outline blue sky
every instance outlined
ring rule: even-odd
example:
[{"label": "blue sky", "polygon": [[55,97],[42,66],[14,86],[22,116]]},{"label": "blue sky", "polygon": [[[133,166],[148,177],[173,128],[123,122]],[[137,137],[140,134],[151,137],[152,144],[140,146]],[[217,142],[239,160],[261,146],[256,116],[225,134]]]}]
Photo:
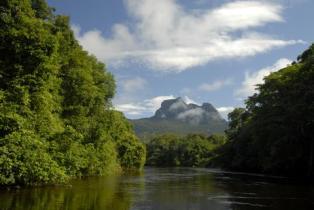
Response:
[{"label": "blue sky", "polygon": [[243,106],[245,98],[254,93],[255,85],[263,82],[263,77],[288,65],[305,49],[313,42],[314,30],[312,23],[314,16],[314,0],[255,0],[249,1],[227,0],[97,0],[48,0],[49,4],[57,9],[57,13],[71,16],[72,27],[81,45],[100,60],[106,63],[108,70],[114,74],[117,82],[117,93],[113,101],[114,106],[130,118],[138,118],[150,116],[159,107],[162,100],[181,96],[189,103],[197,103],[210,102],[219,110],[224,117],[235,107]]}]

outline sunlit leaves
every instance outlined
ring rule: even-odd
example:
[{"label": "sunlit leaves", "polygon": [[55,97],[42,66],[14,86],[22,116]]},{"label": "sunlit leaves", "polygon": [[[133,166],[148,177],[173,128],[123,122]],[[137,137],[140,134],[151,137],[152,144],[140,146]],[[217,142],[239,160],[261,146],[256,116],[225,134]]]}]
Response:
[{"label": "sunlit leaves", "polygon": [[0,126],[0,185],[29,184],[28,185],[62,183],[73,177],[92,175],[103,175],[117,172],[124,168],[141,169],[145,161],[145,149],[135,136],[128,122],[121,114],[111,110],[111,100],[115,92],[115,82],[113,76],[106,70],[105,65],[99,62],[92,56],[85,52],[75,39],[69,24],[69,17],[55,16],[44,0],[5,0],[0,3]]}]

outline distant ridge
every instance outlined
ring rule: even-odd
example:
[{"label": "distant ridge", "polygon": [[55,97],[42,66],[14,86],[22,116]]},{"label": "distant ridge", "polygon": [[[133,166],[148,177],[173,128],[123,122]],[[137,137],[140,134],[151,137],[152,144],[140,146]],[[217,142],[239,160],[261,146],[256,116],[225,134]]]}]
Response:
[{"label": "distant ridge", "polygon": [[155,113],[155,115],[149,118],[145,118],[134,120],[130,120],[134,127],[135,131],[138,136],[143,138],[154,135],[159,134],[168,133],[172,133],[176,134],[183,135],[190,133],[198,133],[208,135],[215,133],[220,133],[224,131],[227,127],[227,122],[221,116],[214,106],[209,103],[204,103],[200,106],[192,103],[188,104],[180,97],[179,98],[166,100],[162,102],[161,106]]}]

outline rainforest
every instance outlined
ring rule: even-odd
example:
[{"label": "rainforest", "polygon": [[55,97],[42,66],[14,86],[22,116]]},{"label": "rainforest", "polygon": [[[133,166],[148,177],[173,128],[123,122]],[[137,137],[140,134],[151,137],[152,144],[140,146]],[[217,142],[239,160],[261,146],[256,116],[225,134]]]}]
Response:
[{"label": "rainforest", "polygon": [[[146,100],[147,105],[139,103],[117,106],[113,101],[119,93],[117,86],[119,79],[103,61],[82,46],[82,37],[78,37],[69,16],[59,14],[44,0],[1,0],[0,5],[0,209],[101,209],[108,210],[189,209],[241,209],[245,210],[265,208],[274,209],[313,209],[314,145],[314,44],[310,45],[290,62],[275,71],[269,71],[255,87],[254,93],[244,99],[243,106],[235,107],[224,118],[222,114],[227,107],[216,108],[208,102],[200,104],[186,97],[160,97],[158,107]],[[156,115],[139,119],[129,119],[127,108],[137,109],[132,114],[148,109]],[[204,85],[192,91],[205,90],[209,92],[234,83],[230,81]],[[136,83],[128,83],[132,89],[123,90],[128,94],[143,94],[137,90],[141,84],[148,84],[136,77]]]}]

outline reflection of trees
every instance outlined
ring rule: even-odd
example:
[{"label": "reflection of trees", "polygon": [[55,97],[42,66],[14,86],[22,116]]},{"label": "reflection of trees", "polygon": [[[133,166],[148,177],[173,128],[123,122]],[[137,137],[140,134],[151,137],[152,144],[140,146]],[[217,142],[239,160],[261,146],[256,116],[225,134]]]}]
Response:
[{"label": "reflection of trees", "polygon": [[83,181],[77,180],[72,182],[72,187],[52,187],[38,188],[14,190],[4,192],[0,192],[0,210],[60,210],[67,209],[72,210],[126,210],[130,209],[132,201],[130,193],[127,192],[121,182],[119,182],[119,177],[98,177],[93,178],[88,178]]},{"label": "reflection of trees", "polygon": [[224,190],[228,194],[216,198],[216,199],[229,204],[231,210],[254,210],[259,209],[282,210],[301,210],[314,209],[314,204],[311,202],[314,197],[314,193],[311,187],[298,184],[298,185],[291,183],[293,181],[289,179],[260,176],[256,176],[245,174],[225,173],[227,174],[217,174],[215,177],[215,182],[220,184],[220,188]]},{"label": "reflection of trees", "polygon": [[205,169],[173,168],[163,169],[147,168],[144,175],[140,174],[131,174],[114,177],[97,177],[78,180],[72,182],[72,187],[51,187],[24,189],[5,191],[0,191],[0,209],[3,210],[175,210],[252,210],[260,209],[283,210],[303,210],[314,209],[311,203],[314,196],[314,192],[310,193],[311,188],[305,186],[288,184],[289,180],[283,179],[271,179],[263,177],[232,173],[211,173]]}]

